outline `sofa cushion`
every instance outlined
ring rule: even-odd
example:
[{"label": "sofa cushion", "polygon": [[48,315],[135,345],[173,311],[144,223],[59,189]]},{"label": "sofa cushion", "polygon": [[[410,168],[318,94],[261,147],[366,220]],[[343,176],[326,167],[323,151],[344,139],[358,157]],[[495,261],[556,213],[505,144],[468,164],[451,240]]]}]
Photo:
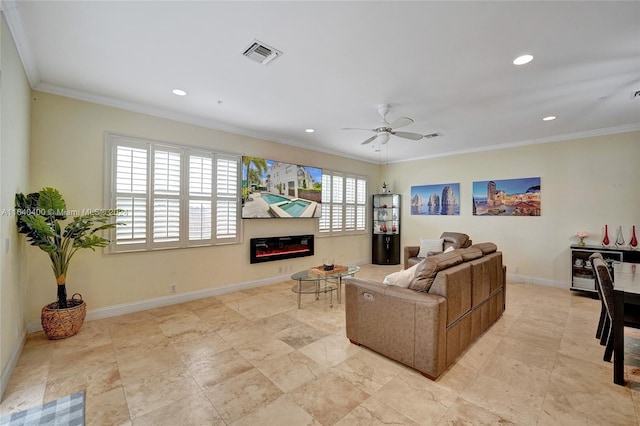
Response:
[{"label": "sofa cushion", "polygon": [[462,249],[455,250],[460,253],[464,262],[477,259],[483,256],[483,251],[478,248],[473,247],[470,247]]},{"label": "sofa cushion", "polygon": [[425,258],[434,253],[439,253],[443,251],[443,247],[444,239],[424,239],[420,238],[420,248],[419,252],[417,256],[420,257]]},{"label": "sofa cushion", "polygon": [[387,285],[391,285],[406,288],[408,287],[415,274],[415,272],[419,264],[410,267],[410,268],[392,273],[388,275],[384,278],[383,283]]},{"label": "sofa cushion", "polygon": [[455,232],[443,232],[441,236],[444,240],[444,247],[450,246],[456,248],[467,248],[470,244],[470,240],[468,235],[463,233]]},{"label": "sofa cushion", "polygon": [[481,250],[483,255],[486,255],[497,251],[497,247],[496,244],[489,242],[486,242],[482,243],[478,243],[471,246],[471,248],[477,248]]},{"label": "sofa cushion", "polygon": [[454,251],[431,256],[430,256],[418,264],[413,278],[410,283],[408,288],[418,291],[424,292],[428,292],[438,272],[445,269],[463,262],[461,255]]}]

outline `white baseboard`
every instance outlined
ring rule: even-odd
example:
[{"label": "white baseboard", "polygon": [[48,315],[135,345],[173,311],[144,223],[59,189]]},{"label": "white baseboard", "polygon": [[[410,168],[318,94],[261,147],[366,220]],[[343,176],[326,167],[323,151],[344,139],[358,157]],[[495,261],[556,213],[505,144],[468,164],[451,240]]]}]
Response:
[{"label": "white baseboard", "polygon": [[0,402],[3,398],[4,394],[17,363],[22,352],[22,350],[26,341],[26,331],[23,331],[20,339],[20,343],[15,347],[13,352],[8,362],[2,372],[0,376]]},{"label": "white baseboard", "polygon": [[[181,303],[204,298],[216,296],[228,293],[278,283],[290,279],[290,275],[280,275],[263,279],[232,284],[220,287],[176,294],[138,301],[138,302],[127,303],[89,310],[87,312],[86,321],[97,320],[140,311]],[[33,319],[27,323],[27,331],[30,333],[43,330],[39,319]]]},{"label": "white baseboard", "polygon": [[566,289],[570,289],[570,284],[566,282],[544,279],[536,277],[525,276],[517,274],[511,274],[507,273],[507,280],[510,282],[525,283],[557,288]]}]

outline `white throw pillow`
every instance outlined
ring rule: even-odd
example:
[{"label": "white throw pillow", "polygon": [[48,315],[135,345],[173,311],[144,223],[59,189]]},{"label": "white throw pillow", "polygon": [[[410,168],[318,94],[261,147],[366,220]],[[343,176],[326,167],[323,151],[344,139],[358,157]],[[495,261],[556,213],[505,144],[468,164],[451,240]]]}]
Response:
[{"label": "white throw pillow", "polygon": [[388,275],[384,278],[383,283],[387,285],[392,285],[404,288],[408,288],[409,284],[413,278],[415,274],[416,269],[419,264],[417,264],[405,270],[398,271]]},{"label": "white throw pillow", "polygon": [[455,247],[451,246],[449,247],[445,250],[444,251],[443,253],[447,253],[452,251],[455,249],[453,248]]},{"label": "white throw pillow", "polygon": [[427,258],[429,252],[433,252],[438,253],[443,251],[443,247],[444,239],[420,239],[420,249],[417,257]]}]

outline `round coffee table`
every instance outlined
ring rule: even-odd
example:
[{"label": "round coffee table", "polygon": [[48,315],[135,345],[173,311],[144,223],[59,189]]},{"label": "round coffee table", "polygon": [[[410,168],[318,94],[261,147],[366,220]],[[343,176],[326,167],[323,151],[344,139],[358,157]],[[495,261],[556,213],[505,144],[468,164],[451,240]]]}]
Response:
[{"label": "round coffee table", "polygon": [[315,294],[318,301],[320,293],[330,293],[330,307],[333,307],[333,291],[337,291],[338,303],[341,303],[342,283],[342,278],[346,276],[352,276],[361,269],[357,266],[350,266],[345,270],[331,274],[319,274],[306,270],[297,272],[291,276],[291,279],[299,282],[292,288],[292,292],[297,293],[298,303],[298,308],[301,309],[301,294]]}]

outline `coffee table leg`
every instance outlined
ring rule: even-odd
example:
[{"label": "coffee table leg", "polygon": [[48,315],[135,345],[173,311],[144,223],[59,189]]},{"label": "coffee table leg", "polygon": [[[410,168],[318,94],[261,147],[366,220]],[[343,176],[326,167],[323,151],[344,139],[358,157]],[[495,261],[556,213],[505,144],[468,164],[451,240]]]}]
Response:
[{"label": "coffee table leg", "polygon": [[329,291],[330,295],[330,308],[334,307],[333,306],[333,291]]},{"label": "coffee table leg", "polygon": [[341,300],[342,284],[342,278],[341,274],[338,278],[337,288],[338,296],[337,294],[338,303],[341,304]]},{"label": "coffee table leg", "polygon": [[302,281],[300,278],[298,281],[298,290],[297,294],[298,308],[299,310],[301,307],[301,301],[302,285]]}]

